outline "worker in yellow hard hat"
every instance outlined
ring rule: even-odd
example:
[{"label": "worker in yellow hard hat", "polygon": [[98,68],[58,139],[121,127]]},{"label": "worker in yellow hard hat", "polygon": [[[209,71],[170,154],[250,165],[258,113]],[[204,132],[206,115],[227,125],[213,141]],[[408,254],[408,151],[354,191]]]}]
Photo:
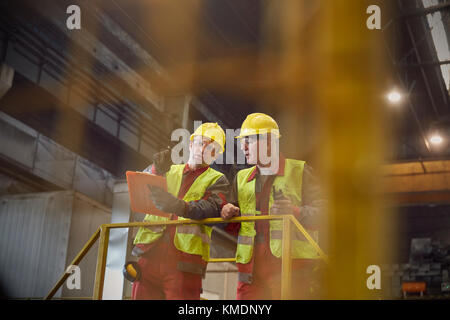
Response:
[{"label": "worker in yellow hard hat", "polygon": [[[242,124],[240,135],[236,138],[241,139],[241,147],[248,162],[252,167],[238,171],[230,193],[229,202],[222,208],[221,215],[224,220],[236,216],[291,214],[297,218],[313,237],[317,239],[318,214],[323,202],[320,189],[312,173],[312,168],[303,161],[285,158],[279,150],[278,143],[281,136],[277,122],[271,116],[261,113],[254,113],[247,116]],[[236,258],[238,269],[238,278],[237,299],[280,299],[281,285],[282,224],[280,220],[265,221],[236,223],[228,225],[226,230],[238,235]],[[315,250],[300,233],[294,232],[293,248],[292,297],[296,299],[310,298],[312,268],[319,257]]]},{"label": "worker in yellow hard hat", "polygon": [[[190,224],[189,225],[144,227],[139,228],[134,241],[133,255],[138,256],[137,265],[125,265],[125,271],[130,275],[129,279],[137,279],[133,282],[132,299],[181,299],[196,300],[200,299],[202,277],[204,276],[209,255],[212,228],[206,225]],[[151,193],[152,201],[158,209],[172,214],[170,219],[200,219],[215,217],[219,217],[221,209],[225,203],[229,188],[229,183],[225,176],[209,166],[224,150],[225,144],[225,133],[217,123],[204,123],[196,129],[190,138],[189,151],[189,159],[186,164],[174,165],[170,158],[170,151],[166,150],[155,155],[153,164],[144,171],[151,173],[166,176],[168,192],[156,187],[151,187]],[[147,214],[144,221],[160,221],[169,219],[158,216]],[[139,273],[132,271],[134,267],[139,269]]]},{"label": "worker in yellow hard hat", "polygon": [[225,143],[226,139],[225,134],[222,128],[216,123],[205,123],[200,125],[190,137],[190,155],[188,163],[192,165],[201,165],[205,166],[210,164],[218,157],[219,153],[223,153],[225,149]]}]

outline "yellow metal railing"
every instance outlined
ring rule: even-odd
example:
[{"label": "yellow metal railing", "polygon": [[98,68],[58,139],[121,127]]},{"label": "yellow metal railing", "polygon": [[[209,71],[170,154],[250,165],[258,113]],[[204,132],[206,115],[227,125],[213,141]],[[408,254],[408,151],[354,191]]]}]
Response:
[{"label": "yellow metal railing", "polygon": [[[244,222],[264,220],[283,220],[282,249],[281,291],[281,299],[289,299],[290,295],[290,291],[291,263],[292,259],[291,254],[291,244],[292,234],[291,221],[307,240],[315,249],[322,260],[328,263],[328,258],[315,241],[311,237],[301,224],[291,215],[266,215],[264,216],[252,216],[240,217],[227,220],[220,218],[212,218],[201,220],[175,220],[152,222],[138,222],[126,223],[102,224],[92,236],[71,263],[71,265],[78,265],[96,241],[100,238],[100,244],[98,250],[97,263],[94,287],[93,300],[102,300],[107,255],[110,229],[119,228],[127,228],[164,225],[195,224],[212,224],[236,222]],[[57,291],[64,283],[71,274],[65,272],[44,299],[47,300],[51,299]],[[216,259],[210,259],[209,262],[234,262],[235,258],[218,258]]]}]

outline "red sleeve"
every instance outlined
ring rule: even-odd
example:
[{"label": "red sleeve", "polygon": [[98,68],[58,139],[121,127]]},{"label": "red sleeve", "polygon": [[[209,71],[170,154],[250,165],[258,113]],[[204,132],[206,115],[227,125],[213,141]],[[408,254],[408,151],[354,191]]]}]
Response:
[{"label": "red sleeve", "polygon": [[293,212],[294,215],[297,220],[300,220],[301,216],[301,214],[300,207],[295,206]]},{"label": "red sleeve", "polygon": [[220,209],[222,209],[225,204],[227,204],[226,196],[222,193],[218,193],[217,195],[219,196],[222,201],[220,205]]}]

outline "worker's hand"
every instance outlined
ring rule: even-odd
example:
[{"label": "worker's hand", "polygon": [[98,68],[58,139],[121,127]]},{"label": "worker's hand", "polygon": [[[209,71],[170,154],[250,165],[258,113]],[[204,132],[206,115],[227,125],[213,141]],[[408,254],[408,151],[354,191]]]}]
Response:
[{"label": "worker's hand", "polygon": [[221,213],[221,217],[224,219],[229,219],[235,216],[239,216],[240,209],[239,208],[239,207],[232,205],[234,204],[228,203],[222,207]]},{"label": "worker's hand", "polygon": [[171,194],[158,187],[148,185],[151,192],[150,196],[153,203],[158,209],[167,213],[173,213],[179,216],[184,216],[186,208],[186,204],[183,200],[179,199]]},{"label": "worker's hand", "polygon": [[159,175],[164,175],[170,168],[173,163],[172,164],[171,155],[171,149],[167,149],[162,151],[155,154],[154,153],[153,160],[153,164],[155,168],[156,173]]},{"label": "worker's hand", "polygon": [[270,209],[270,214],[273,215],[282,215],[293,214],[294,212],[294,206],[290,200],[286,198],[282,199],[284,200],[275,200],[271,208]]}]

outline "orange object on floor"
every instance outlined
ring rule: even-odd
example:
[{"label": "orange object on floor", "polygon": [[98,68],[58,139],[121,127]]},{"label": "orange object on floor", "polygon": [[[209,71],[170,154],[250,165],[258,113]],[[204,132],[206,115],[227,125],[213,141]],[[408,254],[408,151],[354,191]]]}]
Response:
[{"label": "orange object on floor", "polygon": [[425,292],[426,290],[426,283],[424,282],[405,282],[403,283],[402,284],[402,291],[408,293],[416,293]]}]

